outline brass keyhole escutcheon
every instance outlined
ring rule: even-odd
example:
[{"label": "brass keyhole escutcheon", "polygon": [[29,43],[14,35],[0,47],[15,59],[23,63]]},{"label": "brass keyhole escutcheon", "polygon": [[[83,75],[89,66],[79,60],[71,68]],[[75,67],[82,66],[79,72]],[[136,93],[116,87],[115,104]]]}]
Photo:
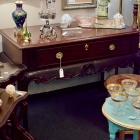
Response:
[{"label": "brass keyhole escutcheon", "polygon": [[88,50],[88,45],[86,43],[85,48],[85,50]]},{"label": "brass keyhole escutcheon", "polygon": [[114,50],[115,49],[115,45],[113,44],[112,43],[109,47],[110,50]]},{"label": "brass keyhole escutcheon", "polygon": [[61,59],[63,57],[63,53],[62,52],[58,52],[56,55],[57,60],[58,59]]}]

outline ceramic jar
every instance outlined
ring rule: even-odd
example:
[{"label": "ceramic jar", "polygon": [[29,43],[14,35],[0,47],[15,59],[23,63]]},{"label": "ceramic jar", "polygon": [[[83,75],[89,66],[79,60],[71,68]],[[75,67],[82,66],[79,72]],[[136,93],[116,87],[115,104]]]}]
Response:
[{"label": "ceramic jar", "polygon": [[112,26],[115,28],[121,28],[119,29],[124,28],[125,28],[124,19],[123,21],[123,16],[121,14],[117,13],[118,14],[115,14],[113,18],[113,22]]},{"label": "ceramic jar", "polygon": [[16,29],[18,33],[19,32],[23,30],[23,25],[27,16],[27,14],[22,8],[23,2],[21,1],[17,1],[15,2],[16,6],[16,10],[12,13],[12,17],[16,25]]}]

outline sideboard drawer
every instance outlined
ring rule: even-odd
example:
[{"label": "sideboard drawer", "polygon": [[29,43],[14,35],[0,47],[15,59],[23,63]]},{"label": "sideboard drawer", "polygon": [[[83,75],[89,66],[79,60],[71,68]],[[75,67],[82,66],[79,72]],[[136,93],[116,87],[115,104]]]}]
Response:
[{"label": "sideboard drawer", "polygon": [[60,62],[60,60],[56,58],[56,54],[59,52],[61,52],[63,54],[62,61],[63,64],[67,63],[80,62],[87,60],[93,60],[101,58],[105,58],[114,56],[119,55],[128,54],[130,51],[130,44],[131,39],[129,37],[125,37],[123,38],[110,40],[95,42],[87,42],[73,45],[49,48],[45,49],[41,49],[37,50],[37,66],[41,67],[42,66],[46,66],[59,64]]}]

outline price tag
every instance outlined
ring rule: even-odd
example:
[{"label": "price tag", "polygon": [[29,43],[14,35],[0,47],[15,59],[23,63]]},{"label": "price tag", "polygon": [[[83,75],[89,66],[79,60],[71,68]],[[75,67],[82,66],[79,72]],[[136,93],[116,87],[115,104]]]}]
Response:
[{"label": "price tag", "polygon": [[63,78],[64,76],[64,72],[62,68],[60,68],[59,72],[60,78]]}]

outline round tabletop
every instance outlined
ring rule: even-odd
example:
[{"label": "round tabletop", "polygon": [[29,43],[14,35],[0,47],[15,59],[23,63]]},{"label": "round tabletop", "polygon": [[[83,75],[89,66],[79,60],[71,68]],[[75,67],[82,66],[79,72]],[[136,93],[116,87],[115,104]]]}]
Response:
[{"label": "round tabletop", "polygon": [[[135,111],[135,110],[132,111],[128,110],[125,108],[125,104],[128,104],[129,100],[123,105],[121,109],[125,111],[126,115],[124,116],[119,117],[114,115],[112,114],[114,113],[112,113],[115,108],[114,108],[115,106],[109,104],[108,101],[112,99],[109,96],[109,99],[108,97],[102,107],[102,111],[105,117],[109,120],[118,125],[122,126],[126,128],[138,130],[140,130],[140,120],[139,123],[135,123],[135,121],[133,120],[128,119],[129,116],[138,116],[138,115]],[[121,81],[124,79],[132,79],[138,81],[137,89],[139,86],[140,88],[140,75],[132,74],[120,74],[116,75],[109,77],[104,83],[105,88],[108,84],[121,84]]]},{"label": "round tabletop", "polygon": [[136,110],[133,110],[131,111],[125,108],[125,104],[128,104],[126,103],[130,101],[126,101],[125,103],[121,108],[121,110],[125,111],[125,115],[123,116],[117,116],[113,114],[113,112],[115,108],[115,106],[109,104],[108,101],[111,100],[111,97],[108,97],[102,107],[102,112],[105,117],[112,122],[118,125],[129,129],[140,130],[140,119],[138,124],[138,121],[135,122],[135,120],[132,120],[127,117],[132,116],[138,116],[138,114],[134,111]]}]

